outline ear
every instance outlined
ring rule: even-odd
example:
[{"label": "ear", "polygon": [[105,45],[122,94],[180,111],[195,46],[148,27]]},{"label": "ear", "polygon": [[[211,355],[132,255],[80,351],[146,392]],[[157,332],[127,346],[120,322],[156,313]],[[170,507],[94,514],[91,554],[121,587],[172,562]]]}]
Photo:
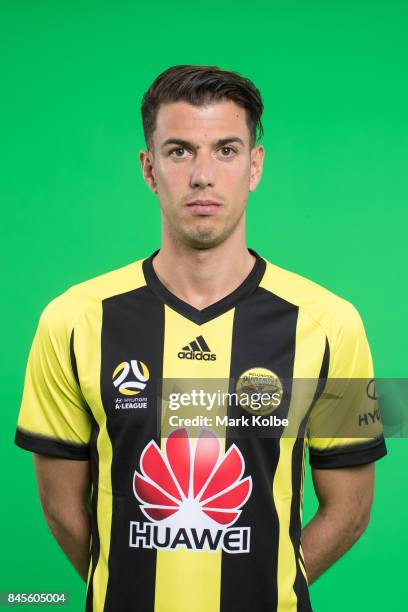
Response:
[{"label": "ear", "polygon": [[261,178],[263,167],[263,162],[265,153],[265,149],[261,144],[251,150],[251,159],[250,180],[249,191],[251,192],[255,190]]},{"label": "ear", "polygon": [[142,174],[145,181],[150,190],[157,195],[158,192],[157,189],[155,177],[153,152],[146,150],[141,150],[139,153],[139,159],[141,164]]}]

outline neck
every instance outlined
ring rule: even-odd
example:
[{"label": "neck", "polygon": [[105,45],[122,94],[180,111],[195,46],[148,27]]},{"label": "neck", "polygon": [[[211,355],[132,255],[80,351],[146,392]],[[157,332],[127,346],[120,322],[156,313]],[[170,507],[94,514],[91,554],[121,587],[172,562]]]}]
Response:
[{"label": "neck", "polygon": [[155,273],[168,290],[182,300],[200,310],[218,301],[236,289],[245,279],[251,271],[255,262],[255,258],[247,249],[244,236],[233,235],[215,247],[206,249],[196,249],[172,239],[168,236],[163,235],[161,250],[152,261]]}]

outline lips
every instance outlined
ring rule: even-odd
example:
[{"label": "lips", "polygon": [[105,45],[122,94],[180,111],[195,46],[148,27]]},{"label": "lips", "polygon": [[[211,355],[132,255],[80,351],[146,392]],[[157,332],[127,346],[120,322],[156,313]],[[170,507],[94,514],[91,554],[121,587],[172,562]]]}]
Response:
[{"label": "lips", "polygon": [[200,214],[212,214],[217,211],[220,206],[218,202],[210,200],[196,200],[187,204],[188,208],[193,212]]}]

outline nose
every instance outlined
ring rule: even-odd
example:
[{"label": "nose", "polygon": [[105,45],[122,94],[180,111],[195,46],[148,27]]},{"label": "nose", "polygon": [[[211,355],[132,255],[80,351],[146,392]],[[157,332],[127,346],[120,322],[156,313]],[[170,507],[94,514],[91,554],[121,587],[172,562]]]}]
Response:
[{"label": "nose", "polygon": [[208,186],[214,186],[215,174],[214,165],[213,167],[214,161],[209,153],[198,151],[193,166],[190,183],[192,188],[204,188]]}]

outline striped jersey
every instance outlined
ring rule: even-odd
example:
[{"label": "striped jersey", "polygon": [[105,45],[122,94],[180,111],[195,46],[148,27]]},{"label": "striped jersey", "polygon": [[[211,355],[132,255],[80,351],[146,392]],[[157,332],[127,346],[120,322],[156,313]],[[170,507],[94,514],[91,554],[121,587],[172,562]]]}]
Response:
[{"label": "striped jersey", "polygon": [[[86,602],[87,612],[248,612],[312,611],[301,543],[302,505],[306,452],[312,468],[327,469],[360,465],[374,461],[387,454],[380,424],[359,438],[320,432],[313,415],[325,412],[325,383],[332,379],[370,379],[374,375],[370,351],[361,318],[353,305],[317,284],[273,264],[249,249],[256,259],[250,274],[233,292],[200,311],[171,293],[154,272],[153,255],[71,287],[43,309],[29,357],[15,440],[17,445],[29,451],[74,460],[90,460],[92,479],[92,530]],[[365,400],[356,396],[352,402],[334,394],[336,413],[357,420]],[[265,404],[251,405],[255,390],[263,390],[267,397]],[[299,381],[307,381],[307,392],[293,393]]]}]

